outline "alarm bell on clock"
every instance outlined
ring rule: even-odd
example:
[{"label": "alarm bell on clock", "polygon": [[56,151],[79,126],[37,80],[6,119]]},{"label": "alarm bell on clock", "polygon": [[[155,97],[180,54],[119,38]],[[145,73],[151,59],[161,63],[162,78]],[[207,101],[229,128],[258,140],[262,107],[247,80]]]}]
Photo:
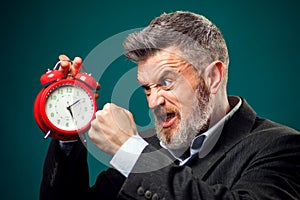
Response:
[{"label": "alarm bell on clock", "polygon": [[91,122],[94,118],[97,107],[96,101],[94,95],[94,90],[96,90],[97,82],[91,75],[84,72],[80,72],[75,76],[69,79],[65,79],[65,74],[61,71],[55,69],[60,65],[60,60],[54,68],[41,76],[40,80],[41,84],[46,86],[38,93],[34,103],[34,115],[36,122],[39,127],[45,134],[45,138],[50,137],[61,140],[73,140],[79,138],[78,134],[83,133],[89,129]]}]

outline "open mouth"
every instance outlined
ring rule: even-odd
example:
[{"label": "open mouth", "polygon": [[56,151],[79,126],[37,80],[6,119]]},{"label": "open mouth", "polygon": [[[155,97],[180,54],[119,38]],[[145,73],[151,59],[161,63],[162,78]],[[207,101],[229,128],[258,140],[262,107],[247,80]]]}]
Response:
[{"label": "open mouth", "polygon": [[177,118],[176,112],[172,111],[171,112],[163,113],[158,114],[156,115],[158,120],[161,124],[163,128],[167,128],[172,126],[175,122]]}]

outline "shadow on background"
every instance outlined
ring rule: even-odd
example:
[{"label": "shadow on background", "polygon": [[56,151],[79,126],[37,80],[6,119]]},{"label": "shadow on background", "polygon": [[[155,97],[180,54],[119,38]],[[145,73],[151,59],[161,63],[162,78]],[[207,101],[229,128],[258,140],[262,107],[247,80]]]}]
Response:
[{"label": "shadow on background", "polygon": [[[0,199],[38,199],[43,164],[50,139],[44,141],[43,134],[35,123],[33,116],[33,104],[35,97],[42,87],[39,82],[39,77],[56,63],[59,54],[64,53],[71,57],[78,56],[85,57],[96,46],[104,40],[120,32],[131,29],[145,26],[155,17],[164,12],[169,12],[179,10],[186,10],[203,14],[215,23],[222,31],[227,41],[230,54],[229,87],[229,94],[242,96],[246,98],[259,115],[300,130],[300,126],[297,122],[300,117],[299,94],[299,84],[298,80],[300,69],[298,65],[300,40],[298,2],[289,0],[266,3],[258,0],[241,2],[231,0],[227,1],[173,0],[160,1],[156,0],[146,1],[111,1],[104,3],[97,1],[81,2],[53,0],[48,2],[42,1],[12,1],[1,4],[1,58],[2,68],[1,87],[2,123],[1,162],[1,186]],[[135,66],[122,56],[112,64],[101,79],[102,88],[101,97],[98,101],[100,107],[108,101],[113,87],[118,77]],[[149,120],[148,115],[144,115],[146,103],[141,91],[137,90],[130,100],[130,109],[138,119],[137,123],[144,126]],[[107,167],[89,155],[91,183],[94,183],[97,174]]]}]

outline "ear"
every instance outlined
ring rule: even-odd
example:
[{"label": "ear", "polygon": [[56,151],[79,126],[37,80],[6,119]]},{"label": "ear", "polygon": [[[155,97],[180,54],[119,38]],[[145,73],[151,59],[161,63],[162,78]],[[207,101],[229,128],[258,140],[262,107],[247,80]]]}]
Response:
[{"label": "ear", "polygon": [[207,67],[205,71],[207,83],[207,85],[210,89],[210,91],[212,94],[216,94],[218,91],[222,83],[224,78],[224,74],[225,66],[221,61],[214,61],[208,66]]}]

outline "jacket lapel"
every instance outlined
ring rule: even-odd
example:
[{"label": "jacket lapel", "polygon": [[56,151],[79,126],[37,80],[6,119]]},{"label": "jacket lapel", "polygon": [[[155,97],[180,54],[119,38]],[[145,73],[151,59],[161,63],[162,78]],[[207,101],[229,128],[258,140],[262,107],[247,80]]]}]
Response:
[{"label": "jacket lapel", "polygon": [[223,130],[219,139],[215,146],[209,154],[203,158],[197,160],[192,167],[194,172],[199,178],[204,179],[209,173],[217,163],[225,157],[226,157],[226,153],[238,143],[245,137],[246,137],[251,130],[255,122],[256,114],[254,111],[244,99],[242,99],[242,105],[224,126]]}]

